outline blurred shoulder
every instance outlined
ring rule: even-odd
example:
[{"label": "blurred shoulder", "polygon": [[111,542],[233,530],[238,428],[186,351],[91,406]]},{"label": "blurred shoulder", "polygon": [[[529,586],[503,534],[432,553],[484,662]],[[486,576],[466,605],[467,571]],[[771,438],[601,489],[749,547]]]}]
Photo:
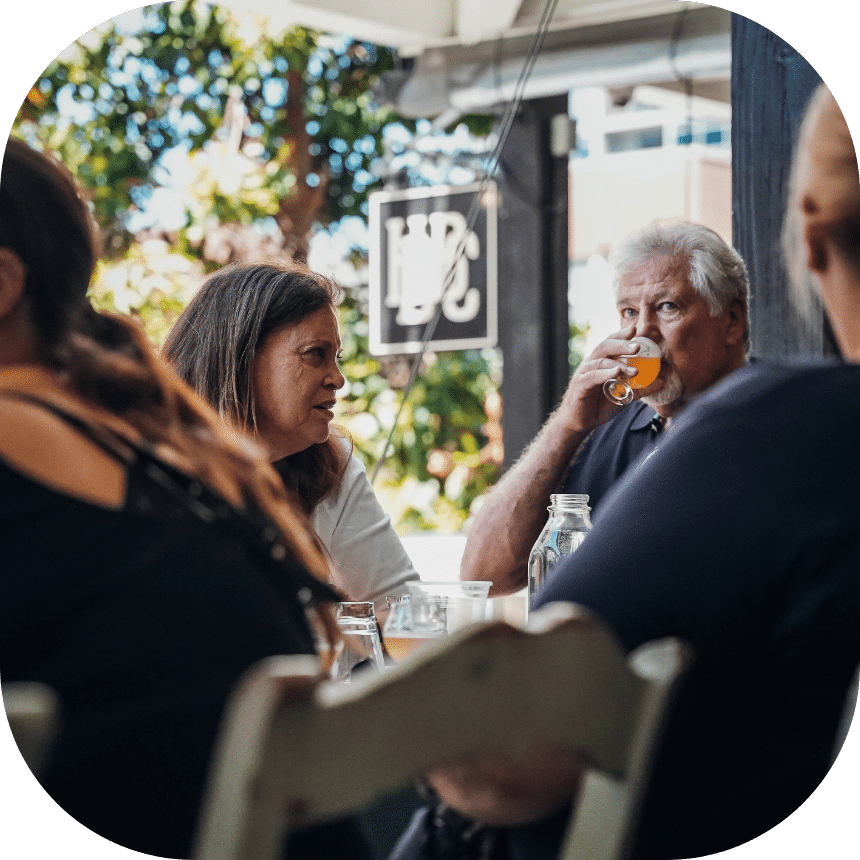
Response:
[{"label": "blurred shoulder", "polygon": [[[13,392],[0,392],[0,457],[12,468],[26,477],[51,489],[90,502],[113,508],[121,507],[125,499],[126,466],[85,436],[60,415],[39,403],[17,397]],[[40,392],[48,402],[53,403],[85,421],[90,417],[85,406],[57,392]]]},{"label": "blurred shoulder", "polygon": [[854,417],[860,418],[860,366],[822,359],[818,361],[784,361],[758,360],[736,371],[692,403],[683,413],[678,425],[721,419],[721,423],[766,423],[775,430],[795,426],[807,428]]}]

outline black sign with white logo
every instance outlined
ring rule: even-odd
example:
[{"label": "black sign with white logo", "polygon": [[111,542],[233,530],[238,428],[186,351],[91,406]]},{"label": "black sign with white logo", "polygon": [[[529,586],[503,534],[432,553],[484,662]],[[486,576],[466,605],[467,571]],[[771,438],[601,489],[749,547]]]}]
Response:
[{"label": "black sign with white logo", "polygon": [[[493,182],[488,185],[452,186],[376,192],[369,196],[370,256],[370,353],[379,355],[419,352],[427,327],[441,298],[442,312],[428,347],[433,352],[495,346],[497,339],[497,188]],[[471,231],[467,220],[476,195],[480,193],[480,207]]]}]

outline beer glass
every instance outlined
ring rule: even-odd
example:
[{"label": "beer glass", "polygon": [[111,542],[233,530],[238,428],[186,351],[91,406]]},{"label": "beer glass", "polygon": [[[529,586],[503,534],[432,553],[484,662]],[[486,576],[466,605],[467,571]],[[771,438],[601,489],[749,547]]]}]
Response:
[{"label": "beer glass", "polygon": [[336,680],[347,681],[354,671],[370,668],[380,671],[384,665],[379,632],[372,601],[363,602],[340,602],[336,608],[337,623],[343,638],[343,646],[331,671],[331,677]]},{"label": "beer glass", "polygon": [[432,582],[422,581],[407,583],[409,594],[392,598],[389,602],[389,612],[383,627],[383,639],[387,653],[396,662],[403,660],[429,641],[449,634],[470,624],[484,619],[490,582]]},{"label": "beer glass", "polygon": [[631,339],[640,345],[639,351],[636,355],[620,356],[620,360],[639,371],[634,377],[627,379],[619,378],[607,381],[603,387],[604,394],[612,401],[619,405],[627,405],[633,400],[634,390],[647,387],[655,381],[660,371],[661,357],[660,348],[651,340],[642,336],[637,336]]}]

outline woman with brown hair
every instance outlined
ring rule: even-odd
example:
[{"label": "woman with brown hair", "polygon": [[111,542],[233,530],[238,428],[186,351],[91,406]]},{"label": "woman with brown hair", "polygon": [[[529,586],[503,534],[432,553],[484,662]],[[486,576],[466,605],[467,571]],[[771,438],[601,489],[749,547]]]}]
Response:
[{"label": "woman with brown hair", "polygon": [[229,266],[209,278],[183,312],[167,338],[163,352],[182,377],[228,421],[252,433],[261,442],[288,489],[295,494],[333,561],[333,583],[352,600],[373,600],[383,612],[385,596],[405,591],[405,582],[418,577],[388,517],[382,509],[345,433],[331,426],[337,391],[346,383],[339,367],[341,341],[335,309],[341,293],[337,284],[299,264],[262,263]]},{"label": "woman with brown hair", "polygon": [[[99,255],[96,233],[88,208],[69,173],[55,160],[11,138],[6,148],[0,185],[0,525],[3,561],[0,579],[0,665],[3,681],[38,681],[53,687],[61,704],[61,728],[41,783],[63,810],[103,837],[138,851],[165,857],[188,857],[210,754],[226,697],[247,666],[274,654],[316,652],[305,609],[313,604],[331,645],[338,637],[330,606],[338,597],[324,582],[329,568],[303,515],[290,506],[279,479],[251,441],[225,430],[218,416],[155,355],[136,326],[120,317],[95,312],[85,295]],[[308,834],[290,847],[306,857],[320,857],[331,830]]]}]

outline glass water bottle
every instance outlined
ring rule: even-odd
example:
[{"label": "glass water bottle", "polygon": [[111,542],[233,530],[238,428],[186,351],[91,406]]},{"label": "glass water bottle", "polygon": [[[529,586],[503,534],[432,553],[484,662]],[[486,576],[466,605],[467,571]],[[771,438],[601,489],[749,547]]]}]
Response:
[{"label": "glass water bottle", "polygon": [[529,604],[542,584],[550,570],[580,546],[591,526],[587,494],[553,494],[550,498],[549,515],[548,520],[531,551],[528,564],[528,592]]}]

